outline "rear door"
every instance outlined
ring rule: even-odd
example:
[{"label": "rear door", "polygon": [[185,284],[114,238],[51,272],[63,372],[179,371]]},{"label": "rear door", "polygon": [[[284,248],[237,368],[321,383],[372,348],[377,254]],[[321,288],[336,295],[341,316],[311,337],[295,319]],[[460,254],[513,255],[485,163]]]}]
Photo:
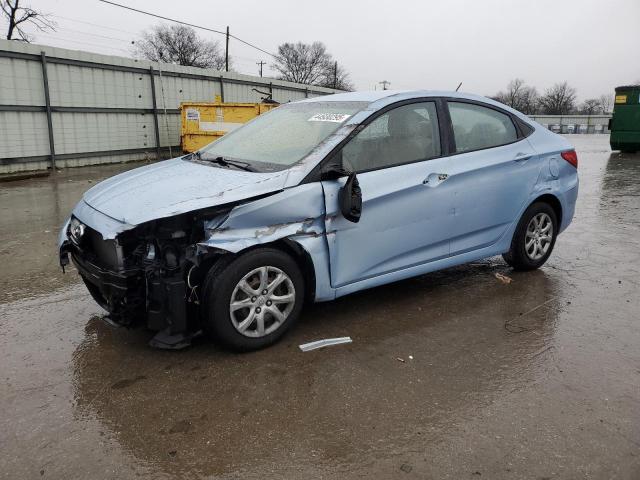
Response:
[{"label": "rear door", "polygon": [[515,221],[524,204],[528,200],[537,181],[541,166],[540,159],[511,116],[506,112],[492,106],[476,102],[468,102],[461,100],[448,100],[448,107],[455,144],[455,154],[451,158],[448,182],[454,193],[452,204],[454,220],[451,235],[451,255],[486,247],[496,242],[503,235],[510,224]]},{"label": "rear door", "polygon": [[437,110],[435,101],[424,101],[396,107],[379,115],[345,145],[339,155],[344,168],[355,171],[362,191],[362,214],[359,223],[353,223],[343,218],[338,205],[338,192],[345,180],[323,180],[326,208],[326,227],[330,256],[332,286],[337,287],[449,256],[448,230],[450,225],[450,193],[446,180],[449,159],[443,155]]}]

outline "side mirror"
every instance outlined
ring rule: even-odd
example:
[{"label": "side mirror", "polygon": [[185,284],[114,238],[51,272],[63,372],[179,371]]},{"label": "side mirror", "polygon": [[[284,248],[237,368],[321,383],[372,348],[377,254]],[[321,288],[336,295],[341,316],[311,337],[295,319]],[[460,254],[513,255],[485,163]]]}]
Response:
[{"label": "side mirror", "polygon": [[362,195],[358,180],[355,172],[350,172],[347,180],[344,186],[339,190],[338,199],[340,209],[342,214],[346,220],[356,223],[360,220],[362,209]]}]

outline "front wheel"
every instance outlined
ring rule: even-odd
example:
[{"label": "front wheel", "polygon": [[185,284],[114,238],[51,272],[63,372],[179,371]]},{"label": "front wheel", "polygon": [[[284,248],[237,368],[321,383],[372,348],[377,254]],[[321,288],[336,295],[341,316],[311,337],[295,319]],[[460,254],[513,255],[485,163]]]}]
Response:
[{"label": "front wheel", "polygon": [[554,210],[548,203],[538,202],[529,206],[522,216],[515,230],[510,250],[502,256],[508,264],[516,270],[531,270],[539,268],[547,261],[554,247],[558,232],[557,218]]},{"label": "front wheel", "polygon": [[271,248],[261,248],[246,253],[229,261],[223,261],[213,266],[207,275],[204,285],[204,301],[202,307],[202,317],[205,329],[214,338],[231,348],[244,351],[260,349],[276,342],[298,319],[304,302],[304,282],[302,274],[297,264],[287,253]]}]

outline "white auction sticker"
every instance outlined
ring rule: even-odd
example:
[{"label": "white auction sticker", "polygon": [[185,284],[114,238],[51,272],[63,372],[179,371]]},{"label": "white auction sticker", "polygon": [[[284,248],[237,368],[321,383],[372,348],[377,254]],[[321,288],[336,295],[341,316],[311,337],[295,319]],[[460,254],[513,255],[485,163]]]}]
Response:
[{"label": "white auction sticker", "polygon": [[348,119],[351,115],[347,114],[329,113],[321,113],[315,115],[308,119],[308,121],[330,122],[341,123]]}]

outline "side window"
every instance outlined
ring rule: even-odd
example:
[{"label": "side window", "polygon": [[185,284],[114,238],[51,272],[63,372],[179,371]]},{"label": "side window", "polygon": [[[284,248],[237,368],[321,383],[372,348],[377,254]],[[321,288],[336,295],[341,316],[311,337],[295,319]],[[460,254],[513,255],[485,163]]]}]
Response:
[{"label": "side window", "polygon": [[457,102],[448,102],[457,152],[464,152],[498,146],[517,141],[517,131],[510,117],[496,110],[473,104]]},{"label": "side window", "polygon": [[439,156],[441,152],[438,121],[435,102],[423,102],[405,105],[389,111],[375,119],[354,137],[341,151],[343,167],[359,172],[387,167],[431,158]]}]

